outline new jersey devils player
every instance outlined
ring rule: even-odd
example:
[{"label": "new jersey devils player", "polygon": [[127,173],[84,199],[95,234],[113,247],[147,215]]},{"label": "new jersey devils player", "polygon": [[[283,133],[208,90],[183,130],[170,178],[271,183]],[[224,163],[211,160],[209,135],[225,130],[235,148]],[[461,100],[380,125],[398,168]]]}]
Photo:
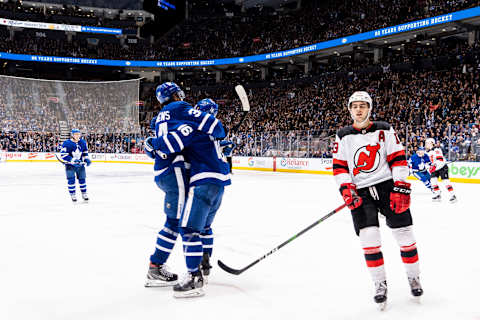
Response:
[{"label": "new jersey devils player", "polygon": [[418,297],[422,295],[423,291],[419,281],[419,267],[416,243],[412,227],[412,217],[409,209],[410,203],[410,183],[405,182],[409,173],[404,149],[393,128],[387,122],[373,122],[369,120],[372,108],[372,99],[368,93],[363,91],[357,91],[349,98],[348,109],[354,121],[353,125],[342,128],[337,131],[336,139],[333,152],[333,170],[335,179],[340,187],[340,192],[345,202],[351,210],[355,232],[359,237],[365,255],[366,263],[375,284],[375,300],[381,310],[385,309],[387,297],[387,286],[379,227],[378,212],[385,216],[387,225],[392,229],[393,235],[400,247],[400,254],[404,264],[413,297]]}]

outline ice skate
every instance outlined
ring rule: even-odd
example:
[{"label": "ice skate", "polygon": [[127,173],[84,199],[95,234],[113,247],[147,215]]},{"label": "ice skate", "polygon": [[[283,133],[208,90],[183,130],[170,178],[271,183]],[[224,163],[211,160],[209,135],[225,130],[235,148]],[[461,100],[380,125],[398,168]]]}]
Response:
[{"label": "ice skate", "polygon": [[174,297],[179,298],[199,297],[204,295],[204,291],[203,288],[204,284],[204,280],[201,272],[202,271],[198,270],[194,272],[189,272],[185,278],[182,282],[177,284],[173,287],[174,293]]},{"label": "ice skate", "polygon": [[432,200],[434,202],[440,202],[441,200],[441,195],[439,194],[434,196],[433,195]]},{"label": "ice skate", "polygon": [[422,296],[423,294],[423,290],[421,285],[419,281],[419,277],[409,277],[408,279],[411,290],[411,293],[416,300],[419,301],[421,295]]},{"label": "ice skate", "polygon": [[86,192],[84,193],[82,193],[82,198],[84,201],[88,201],[89,200],[88,195]]},{"label": "ice skate", "polygon": [[202,273],[204,279],[204,283],[207,284],[208,282],[208,277],[210,273],[210,270],[212,267],[210,263],[210,255],[209,257],[208,253],[205,252],[204,251],[203,256],[200,266],[200,270]]},{"label": "ice skate", "polygon": [[387,285],[386,280],[382,281],[379,281],[375,282],[375,293],[374,300],[376,304],[377,302],[378,309],[381,311],[385,310],[387,301]]},{"label": "ice skate", "polygon": [[70,193],[72,202],[77,202],[77,199],[76,194],[71,194]]},{"label": "ice skate", "polygon": [[457,202],[458,200],[454,194],[449,200],[450,203],[452,204]]},{"label": "ice skate", "polygon": [[172,286],[177,284],[178,277],[177,274],[172,273],[168,271],[167,267],[164,265],[159,265],[150,263],[149,269],[147,274],[147,278],[145,283],[145,287],[161,287]]}]

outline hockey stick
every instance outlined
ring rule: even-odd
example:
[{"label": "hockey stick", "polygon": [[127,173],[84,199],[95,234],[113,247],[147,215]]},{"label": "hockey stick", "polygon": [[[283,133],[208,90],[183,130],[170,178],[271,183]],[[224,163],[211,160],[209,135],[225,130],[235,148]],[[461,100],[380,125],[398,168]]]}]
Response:
[{"label": "hockey stick", "polygon": [[54,154],[56,158],[60,163],[65,164],[69,164],[68,162],[62,159],[55,153],[56,154]]},{"label": "hockey stick", "polygon": [[233,127],[231,131],[235,132],[239,129],[248,114],[250,110],[250,104],[248,98],[248,96],[243,86],[241,85],[237,85],[236,87],[235,85],[235,90],[241,102],[242,106],[242,110],[243,114],[242,117],[235,127]]},{"label": "hockey stick", "polygon": [[295,235],[290,238],[272,250],[253,262],[241,269],[234,269],[224,264],[222,261],[218,260],[218,264],[220,268],[227,272],[235,275],[239,275],[270,255],[277,251],[281,248],[294,240],[303,234],[322,222],[336,213],[343,209],[347,205],[344,203],[339,207],[332,211],[315,222]]},{"label": "hockey stick", "polygon": [[87,163],[85,162],[81,162],[77,164],[72,163],[64,160],[59,157],[55,152],[54,154],[57,160],[61,163],[65,165],[67,164],[72,165],[84,165]]}]

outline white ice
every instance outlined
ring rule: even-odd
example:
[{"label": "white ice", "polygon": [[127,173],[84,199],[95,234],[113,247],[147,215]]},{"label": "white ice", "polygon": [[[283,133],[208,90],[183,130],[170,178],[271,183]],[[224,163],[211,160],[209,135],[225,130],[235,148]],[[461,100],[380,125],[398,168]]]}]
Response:
[{"label": "white ice", "polygon": [[[239,276],[226,273],[215,265],[204,297],[180,300],[172,298],[172,288],[143,288],[149,256],[153,252],[157,231],[163,224],[163,193],[154,186],[151,165],[94,163],[88,170],[88,188],[91,201],[87,204],[71,202],[66,189],[66,180],[60,163],[0,163],[0,319],[10,320],[151,319],[384,319],[480,319],[480,302],[478,288],[480,277],[479,235],[480,215],[478,198],[480,186],[473,184],[453,184],[459,199],[458,204],[432,203],[425,187],[415,181],[412,207],[425,293],[419,305],[412,300],[397,245],[382,219],[383,250],[389,285],[388,308],[383,312],[377,311],[373,301],[373,287],[358,240],[354,233],[349,211],[344,209]],[[341,199],[331,176],[235,171],[233,185],[227,188],[222,205],[214,224],[215,240],[214,263],[218,258],[235,268],[244,267],[341,204]],[[179,241],[168,262],[172,270],[181,273],[186,271]]]}]

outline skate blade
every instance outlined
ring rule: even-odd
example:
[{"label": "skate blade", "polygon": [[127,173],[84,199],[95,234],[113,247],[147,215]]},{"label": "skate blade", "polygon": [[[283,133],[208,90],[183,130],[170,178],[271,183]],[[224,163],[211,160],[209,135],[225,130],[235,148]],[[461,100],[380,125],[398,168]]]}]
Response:
[{"label": "skate blade", "polygon": [[377,303],[377,309],[380,311],[384,311],[386,308],[387,304],[386,300],[385,302],[379,303]]},{"label": "skate blade", "polygon": [[205,293],[203,289],[204,288],[199,288],[191,290],[190,290],[186,292],[174,291],[174,292],[173,296],[176,298],[191,298],[203,296]]},{"label": "skate blade", "polygon": [[456,203],[457,202],[459,201],[456,199],[454,200],[453,200],[448,201],[452,204]]},{"label": "skate blade", "polygon": [[412,296],[412,301],[417,304],[421,304],[421,296]]},{"label": "skate blade", "polygon": [[432,202],[441,202],[441,199],[432,199]]},{"label": "skate blade", "polygon": [[144,285],[146,287],[170,287],[175,285],[179,282],[178,281],[174,281],[168,282],[160,280],[153,280],[147,279]]}]

